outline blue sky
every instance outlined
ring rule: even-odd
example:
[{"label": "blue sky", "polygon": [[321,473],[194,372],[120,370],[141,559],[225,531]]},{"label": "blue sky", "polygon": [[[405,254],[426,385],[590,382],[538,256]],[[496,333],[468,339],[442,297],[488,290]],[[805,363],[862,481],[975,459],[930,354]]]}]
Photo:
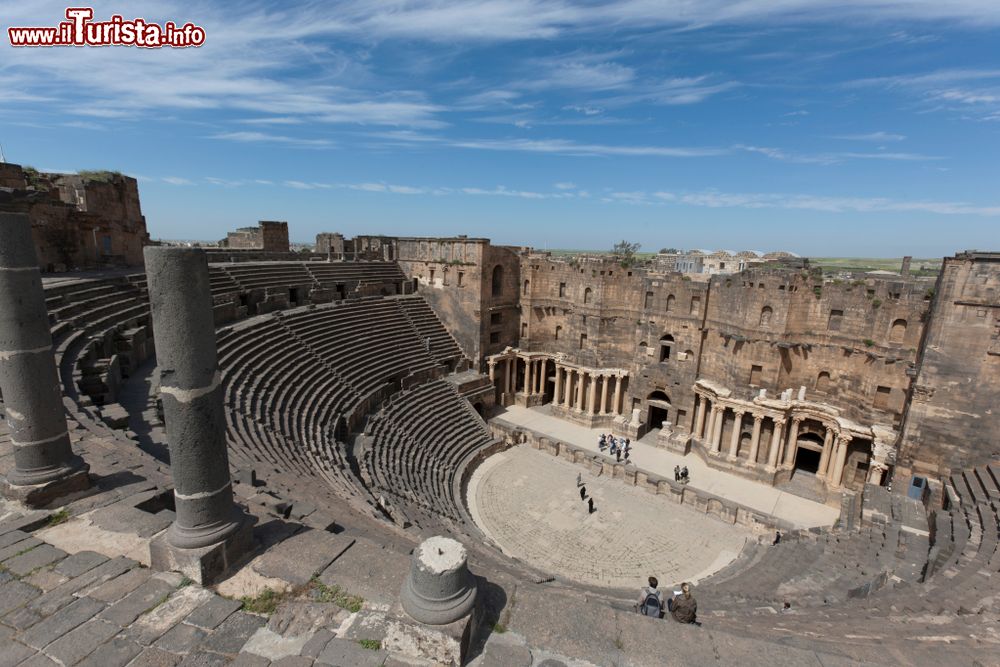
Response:
[{"label": "blue sky", "polygon": [[57,25],[66,4],[0,0],[0,141],[9,161],[51,170],[115,169],[138,177],[144,213],[153,237],[214,239],[259,219],[288,219],[293,240],[309,241],[319,232],[486,236],[501,244],[602,249],[625,237],[652,251],[662,247],[778,250],[829,256],[939,256],[967,248],[1000,249],[1000,3],[995,0],[747,0],[622,0],[618,2],[551,0],[268,3],[144,2],[94,4],[96,20],[117,13],[154,22],[194,22],[207,30],[206,45],[195,49],[78,48],[12,49],[5,38],[7,26]]}]

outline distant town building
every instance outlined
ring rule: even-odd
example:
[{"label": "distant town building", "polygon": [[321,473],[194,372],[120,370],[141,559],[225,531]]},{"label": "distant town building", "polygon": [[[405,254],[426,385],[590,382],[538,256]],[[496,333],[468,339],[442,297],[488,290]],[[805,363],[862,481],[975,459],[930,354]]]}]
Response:
[{"label": "distant town building", "polygon": [[706,250],[691,250],[686,252],[668,253],[659,253],[653,260],[655,269],[662,272],[674,272],[711,275],[736,273],[761,264],[796,256],[786,252],[774,252],[765,254],[747,250],[736,252],[725,250],[710,251]]}]

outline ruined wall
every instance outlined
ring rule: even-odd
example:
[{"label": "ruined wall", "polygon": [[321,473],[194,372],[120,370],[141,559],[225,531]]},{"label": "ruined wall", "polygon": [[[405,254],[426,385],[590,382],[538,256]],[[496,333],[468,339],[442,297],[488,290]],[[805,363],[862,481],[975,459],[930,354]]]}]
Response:
[{"label": "ruined wall", "polygon": [[261,239],[262,244],[261,249],[267,252],[282,252],[286,253],[290,251],[288,223],[283,221],[260,221]]},{"label": "ruined wall", "polygon": [[821,274],[789,270],[757,269],[730,276],[712,277],[699,376],[720,383],[746,399],[761,388],[773,396],[786,389],[806,388],[807,399],[830,403],[839,408],[844,416],[862,423],[881,423],[898,429],[929,303],[930,282],[910,280],[824,281]]},{"label": "ruined wall", "polygon": [[25,171],[18,165],[0,165],[0,188],[4,188],[2,196],[4,207],[27,213],[32,221],[32,231],[40,266],[43,271],[60,271],[108,266],[142,266],[142,248],[150,242],[141,208],[136,179],[112,172],[86,172],[82,174],[53,174]]},{"label": "ruined wall", "polygon": [[946,259],[936,285],[928,327],[901,439],[900,468],[904,473],[939,474],[980,464],[1000,455],[1000,408],[997,397],[1000,393],[1000,253],[966,252]]},{"label": "ruined wall", "polygon": [[316,235],[315,252],[321,254],[330,254],[337,259],[342,259],[345,248],[345,241],[343,235],[339,233],[320,233]]},{"label": "ruined wall", "polygon": [[396,243],[399,264],[405,274],[415,282],[418,291],[431,305],[469,358],[477,364],[482,355],[481,332],[482,293],[484,249],[489,243],[484,239],[454,238],[450,239],[422,238],[399,238]]},{"label": "ruined wall", "polygon": [[673,408],[668,418],[676,423],[679,414],[682,421],[692,414],[694,399],[692,386],[697,378],[697,366],[701,343],[701,329],[708,289],[708,283],[693,281],[677,273],[659,274],[601,259],[585,259],[569,262],[538,254],[522,256],[521,301],[521,349],[564,354],[572,362],[588,366],[629,369],[630,375],[626,412],[636,406],[645,411],[647,398],[654,392],[664,392]]},{"label": "ruined wall", "polygon": [[266,252],[286,253],[290,252],[288,228],[288,223],[280,221],[259,221],[258,226],[241,228],[227,234],[226,238],[219,242],[220,247],[245,250],[260,250]]},{"label": "ruined wall", "polygon": [[521,267],[518,249],[500,246],[492,246],[487,243],[483,249],[483,272],[481,286],[481,296],[483,307],[480,337],[480,347],[484,356],[502,351],[506,346],[518,346],[520,315],[520,303],[519,286],[521,282]]}]

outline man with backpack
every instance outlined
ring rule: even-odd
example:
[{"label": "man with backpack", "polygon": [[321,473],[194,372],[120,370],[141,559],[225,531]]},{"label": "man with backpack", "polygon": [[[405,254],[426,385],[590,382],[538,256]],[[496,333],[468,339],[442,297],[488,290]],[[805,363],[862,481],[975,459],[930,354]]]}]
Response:
[{"label": "man with backpack", "polygon": [[656,577],[650,576],[648,580],[649,585],[641,589],[638,602],[636,607],[639,614],[656,618],[662,618],[663,614],[663,597],[662,592],[658,590],[658,581]]}]

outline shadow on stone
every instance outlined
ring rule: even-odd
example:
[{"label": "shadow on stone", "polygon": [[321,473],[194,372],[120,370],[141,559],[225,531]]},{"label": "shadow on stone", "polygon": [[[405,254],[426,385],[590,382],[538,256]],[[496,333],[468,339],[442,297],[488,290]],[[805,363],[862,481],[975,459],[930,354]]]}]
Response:
[{"label": "shadow on stone", "polygon": [[488,581],[485,577],[475,576],[478,589],[478,595],[476,621],[472,631],[466,654],[466,664],[481,655],[489,638],[494,632],[505,633],[508,629],[505,624],[508,614],[504,613],[508,605],[508,597],[506,591],[498,584]]}]

